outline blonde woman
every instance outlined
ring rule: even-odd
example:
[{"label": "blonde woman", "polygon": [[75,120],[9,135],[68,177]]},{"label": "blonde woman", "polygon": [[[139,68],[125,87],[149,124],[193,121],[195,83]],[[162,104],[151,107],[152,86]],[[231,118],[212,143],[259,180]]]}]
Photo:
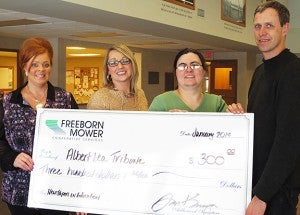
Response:
[{"label": "blonde woman", "polygon": [[125,44],[114,45],[108,49],[104,62],[103,80],[103,87],[94,93],[91,98],[87,106],[88,109],[111,110],[121,110],[144,111],[148,110],[148,103],[143,90],[137,87],[137,82],[139,74],[137,65],[136,60],[133,53]]}]

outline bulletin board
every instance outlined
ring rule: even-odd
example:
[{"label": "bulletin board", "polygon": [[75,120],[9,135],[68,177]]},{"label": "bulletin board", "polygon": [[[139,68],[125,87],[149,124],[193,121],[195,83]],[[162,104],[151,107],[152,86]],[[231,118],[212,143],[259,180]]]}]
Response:
[{"label": "bulletin board", "polygon": [[75,99],[78,104],[87,104],[92,94],[99,89],[100,85],[99,80],[99,68],[97,67],[77,67],[75,68],[74,69],[74,89],[73,94]]}]

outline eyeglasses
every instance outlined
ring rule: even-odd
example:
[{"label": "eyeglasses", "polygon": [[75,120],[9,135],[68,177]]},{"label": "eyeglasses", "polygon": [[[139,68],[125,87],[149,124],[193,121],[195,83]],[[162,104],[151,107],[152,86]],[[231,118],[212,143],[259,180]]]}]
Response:
[{"label": "eyeglasses", "polygon": [[181,71],[185,71],[186,70],[190,67],[192,70],[196,70],[201,69],[199,68],[203,66],[202,65],[198,63],[194,62],[195,63],[191,63],[189,67],[186,63],[181,63],[177,66],[177,70]]},{"label": "eyeglasses", "polygon": [[49,68],[50,67],[50,63],[46,62],[42,63],[38,62],[32,62],[31,67],[32,68],[38,68],[40,65],[44,68]]},{"label": "eyeglasses", "polygon": [[131,63],[131,60],[127,58],[123,58],[120,60],[111,60],[107,62],[107,65],[111,67],[115,67],[119,65],[120,62],[122,65],[127,65]]}]

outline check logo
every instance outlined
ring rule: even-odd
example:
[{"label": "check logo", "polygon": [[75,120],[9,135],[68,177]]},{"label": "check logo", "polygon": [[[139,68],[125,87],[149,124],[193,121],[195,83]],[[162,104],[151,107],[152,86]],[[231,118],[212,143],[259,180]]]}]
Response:
[{"label": "check logo", "polygon": [[57,124],[58,120],[46,120],[46,124],[48,128],[55,132],[57,134],[66,134],[65,131],[60,128]]}]

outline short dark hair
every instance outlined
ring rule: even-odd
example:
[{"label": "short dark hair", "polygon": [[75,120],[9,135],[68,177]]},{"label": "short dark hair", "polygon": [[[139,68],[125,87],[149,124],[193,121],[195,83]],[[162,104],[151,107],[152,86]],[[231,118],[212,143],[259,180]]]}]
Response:
[{"label": "short dark hair", "polygon": [[279,20],[282,27],[285,24],[290,22],[290,15],[289,11],[286,6],[276,1],[271,0],[261,4],[255,9],[254,16],[258,13],[261,13],[268,8],[272,8],[277,11],[279,18]]},{"label": "short dark hair", "polygon": [[194,53],[194,54],[198,55],[199,58],[202,64],[203,69],[206,71],[207,71],[207,68],[205,59],[201,53],[201,52],[196,49],[188,48],[186,48],[184,49],[180,51],[179,51],[174,60],[173,66],[174,70],[175,71],[176,71],[177,65],[178,60],[182,55],[190,53]]}]

